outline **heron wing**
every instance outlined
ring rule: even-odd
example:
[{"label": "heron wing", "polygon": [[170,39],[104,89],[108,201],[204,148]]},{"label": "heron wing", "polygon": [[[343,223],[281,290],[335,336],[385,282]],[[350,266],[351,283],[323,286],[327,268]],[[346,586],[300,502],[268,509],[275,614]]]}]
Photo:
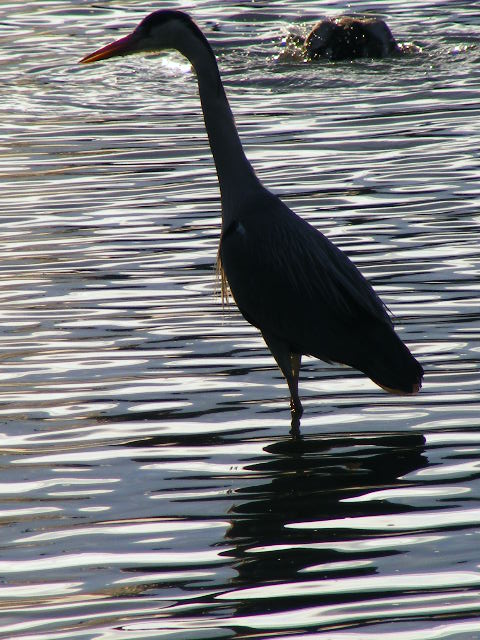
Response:
[{"label": "heron wing", "polygon": [[346,255],[317,230],[292,212],[278,199],[268,216],[245,216],[236,220],[224,231],[221,242],[221,257],[230,287],[239,308],[247,320],[264,331],[273,334],[286,341],[293,350],[335,360],[335,352],[343,351],[338,341],[356,339],[363,324],[374,321],[391,326],[391,322],[385,307],[370,285]]}]

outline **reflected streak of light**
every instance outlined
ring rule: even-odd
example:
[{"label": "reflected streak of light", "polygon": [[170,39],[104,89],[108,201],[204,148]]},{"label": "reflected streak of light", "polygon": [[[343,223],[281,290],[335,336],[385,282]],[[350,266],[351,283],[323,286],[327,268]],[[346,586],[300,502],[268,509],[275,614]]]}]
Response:
[{"label": "reflected streak of light", "polygon": [[[390,500],[410,498],[412,499],[424,497],[439,497],[460,495],[471,492],[470,487],[456,487],[452,486],[426,487],[414,486],[416,487],[405,487],[382,490],[372,492],[362,495],[340,500],[340,502],[350,503],[357,502],[366,502],[374,500]],[[416,473],[421,476],[422,469]]]},{"label": "reflected streak of light", "polygon": [[461,525],[472,525],[480,523],[480,509],[461,509],[455,510],[446,509],[438,511],[423,511],[414,513],[396,514],[377,516],[369,516],[349,517],[341,519],[332,519],[323,521],[291,523],[284,525],[288,528],[299,529],[346,529],[383,530],[397,530],[401,531],[412,530],[420,530],[445,527],[452,528]]},{"label": "reflected streak of light", "polygon": [[113,536],[122,535],[126,535],[130,536],[157,533],[167,533],[183,531],[198,531],[217,528],[224,530],[230,526],[229,522],[217,521],[200,522],[192,521],[173,520],[167,521],[140,523],[133,522],[126,524],[108,524],[100,523],[96,526],[84,527],[63,531],[55,531],[23,537],[13,541],[15,543],[27,543],[65,539],[80,536],[109,535]]},{"label": "reflected streak of light", "polygon": [[223,593],[216,596],[220,600],[246,600],[263,598],[302,597],[313,595],[352,593],[382,592],[441,588],[442,589],[480,585],[480,572],[468,571],[443,571],[445,572],[417,573],[404,573],[400,575],[373,576],[322,580],[315,580],[304,582],[273,584],[262,586],[235,590]]},{"label": "reflected streak of light", "polygon": [[445,536],[423,534],[415,536],[404,536],[384,537],[315,543],[261,546],[248,549],[248,553],[266,553],[275,552],[293,549],[330,550],[346,553],[360,553],[389,550],[421,544],[431,544],[444,540]]},{"label": "reflected streak of light", "polygon": [[114,565],[128,567],[137,565],[172,566],[180,566],[185,565],[194,566],[207,564],[228,563],[229,559],[220,554],[232,550],[228,546],[218,550],[176,552],[172,551],[165,552],[117,553],[82,553],[27,560],[0,561],[0,573],[10,574],[61,569],[77,567],[99,567],[107,565]]}]

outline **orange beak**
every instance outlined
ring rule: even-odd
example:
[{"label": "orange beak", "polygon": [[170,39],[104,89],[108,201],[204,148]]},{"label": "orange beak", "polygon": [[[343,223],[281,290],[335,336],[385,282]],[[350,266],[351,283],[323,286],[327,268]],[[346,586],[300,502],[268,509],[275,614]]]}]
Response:
[{"label": "orange beak", "polygon": [[86,56],[80,60],[80,63],[90,63],[120,55],[124,55],[133,51],[133,46],[136,41],[133,33],[130,34],[115,41],[109,44]]}]

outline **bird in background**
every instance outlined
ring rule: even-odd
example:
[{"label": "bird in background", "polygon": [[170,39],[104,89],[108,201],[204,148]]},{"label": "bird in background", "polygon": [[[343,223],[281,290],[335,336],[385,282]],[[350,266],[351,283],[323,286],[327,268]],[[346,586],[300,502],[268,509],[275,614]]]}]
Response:
[{"label": "bird in background", "polygon": [[360,370],[384,390],[400,394],[414,394],[421,388],[423,369],[396,333],[386,307],[350,259],[318,230],[297,215],[276,196],[261,184],[244,152],[219,72],[215,56],[204,34],[187,14],[174,10],[158,10],[145,17],[131,33],[84,57],[80,62],[89,63],[117,56],[150,51],[177,50],[190,61],[196,74],[203,115],[219,181],[222,209],[222,224],[218,260],[223,285],[228,286],[243,317],[259,330],[289,385],[292,435],[298,435],[303,407],[297,390],[302,355],[309,355],[331,363],[341,363]]},{"label": "bird in background", "polygon": [[387,24],[382,19],[372,16],[354,16],[345,15],[334,18],[329,18],[319,21],[312,29],[305,39],[304,45],[308,60],[324,57],[331,60],[351,60],[364,57],[382,58],[391,55],[402,53],[403,49],[398,45]]}]

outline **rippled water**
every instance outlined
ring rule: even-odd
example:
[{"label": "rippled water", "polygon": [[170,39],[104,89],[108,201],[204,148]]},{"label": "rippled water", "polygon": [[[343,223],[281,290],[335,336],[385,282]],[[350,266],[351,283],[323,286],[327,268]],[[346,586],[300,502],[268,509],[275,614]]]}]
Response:
[{"label": "rippled water", "polygon": [[[282,39],[293,24],[312,24],[320,15],[310,2],[196,2],[187,6],[213,43],[247,153],[265,184],[344,249],[373,283],[394,314],[399,331],[426,369],[424,388],[416,397],[388,396],[358,372],[306,359],[300,385],[305,407],[301,442],[290,440],[287,387],[257,331],[215,296],[215,261],[220,227],[218,186],[204,130],[194,78],[187,63],[176,55],[136,57],[81,67],[77,60],[132,27],[155,6],[145,2],[105,3],[54,0],[1,5],[1,267],[1,322],[0,631],[1,638],[90,639],[277,637],[343,640],[480,638],[480,474],[479,309],[480,19],[475,2],[377,2],[398,40],[421,45],[422,53],[392,60],[308,64],[282,57]],[[333,14],[346,8],[332,0],[321,5]],[[365,10],[366,4],[351,1],[350,10]]]}]

